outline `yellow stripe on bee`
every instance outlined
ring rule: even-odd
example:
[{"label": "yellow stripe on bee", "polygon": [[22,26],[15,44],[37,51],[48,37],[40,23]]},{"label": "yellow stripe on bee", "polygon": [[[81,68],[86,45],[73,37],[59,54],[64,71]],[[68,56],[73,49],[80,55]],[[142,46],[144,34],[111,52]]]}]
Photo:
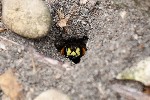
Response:
[{"label": "yellow stripe on bee", "polygon": [[71,54],[72,56],[76,56],[76,52],[75,54],[74,50]]},{"label": "yellow stripe on bee", "polygon": [[69,47],[67,50],[67,56],[69,56],[71,52],[71,49]]},{"label": "yellow stripe on bee", "polygon": [[72,53],[71,48],[68,48],[67,51],[67,56],[80,56],[80,48],[77,48],[75,52],[74,50]]},{"label": "yellow stripe on bee", "polygon": [[77,48],[76,51],[77,55],[80,56],[80,48]]}]

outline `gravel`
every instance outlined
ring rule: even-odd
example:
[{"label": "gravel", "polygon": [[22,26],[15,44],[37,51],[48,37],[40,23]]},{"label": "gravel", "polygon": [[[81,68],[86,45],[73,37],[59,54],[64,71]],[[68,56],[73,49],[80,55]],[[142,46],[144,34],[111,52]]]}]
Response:
[{"label": "gravel", "polygon": [[[57,70],[60,68],[47,67],[51,65],[38,65],[42,67],[39,68],[37,80],[33,81],[29,74],[31,68],[24,65],[18,65],[18,71],[21,75],[20,77],[22,82],[25,86],[32,87],[36,87],[36,91],[35,95],[37,95],[43,91],[52,88],[56,88],[62,91],[70,96],[74,100],[124,100],[124,98],[113,92],[110,88],[116,75],[124,69],[130,67],[134,64],[139,62],[140,60],[150,56],[150,14],[149,12],[150,4],[149,0],[139,1],[141,0],[99,0],[94,3],[86,2],[88,4],[80,5],[78,0],[56,0],[50,4],[54,23],[51,32],[46,37],[36,40],[31,40],[23,38],[10,31],[0,33],[0,36],[5,37],[18,43],[22,45],[34,47],[40,54],[66,63],[70,64],[70,68],[67,70]],[[63,39],[63,38],[67,39],[71,36],[77,38],[85,36],[89,38],[86,45],[87,46],[87,50],[86,55],[81,58],[80,64],[73,64],[67,59],[60,55],[56,48],[54,44],[59,41],[59,38]],[[55,25],[58,19],[56,14],[56,10],[62,6],[66,15],[70,12],[71,9],[74,5],[77,6],[76,12],[76,16],[71,17],[70,33],[65,34],[57,27]],[[140,88],[140,84],[136,83],[128,82],[118,82],[121,84],[125,84],[133,87]],[[14,51],[14,55],[10,57],[12,61],[19,58]],[[11,66],[15,63],[7,63],[7,67]],[[6,68],[2,68],[1,73]],[[86,25],[82,24],[86,21]],[[77,24],[78,21],[82,23]],[[28,65],[28,59],[26,63]],[[56,78],[60,75],[61,77]],[[61,37],[60,34],[63,34]],[[6,60],[8,60],[8,56]]]}]

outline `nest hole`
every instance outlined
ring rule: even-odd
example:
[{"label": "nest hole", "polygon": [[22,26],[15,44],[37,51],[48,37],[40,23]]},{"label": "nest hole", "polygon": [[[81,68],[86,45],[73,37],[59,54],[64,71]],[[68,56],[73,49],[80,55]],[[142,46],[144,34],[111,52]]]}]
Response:
[{"label": "nest hole", "polygon": [[55,44],[56,49],[57,47],[58,52],[62,53],[60,54],[62,55],[67,58],[68,58],[73,62],[76,64],[80,62],[81,57],[85,55],[86,51],[87,51],[86,44],[88,40],[88,37],[86,36],[81,37],[83,38],[77,38],[73,37],[66,39],[61,39],[63,38],[56,39]]}]

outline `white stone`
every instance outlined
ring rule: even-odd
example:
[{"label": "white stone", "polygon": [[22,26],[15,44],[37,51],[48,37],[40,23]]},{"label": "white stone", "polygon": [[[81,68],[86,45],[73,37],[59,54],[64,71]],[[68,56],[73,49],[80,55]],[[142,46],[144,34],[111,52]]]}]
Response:
[{"label": "white stone", "polygon": [[143,59],[145,60],[142,60],[139,62],[134,66],[130,68],[125,69],[124,71],[118,74],[116,78],[118,79],[122,79],[125,80],[123,79],[138,81],[142,83],[147,86],[150,86],[150,57],[147,58]]},{"label": "white stone", "polygon": [[2,0],[2,20],[5,25],[10,29],[16,33],[22,36],[29,38],[36,38],[45,36],[49,31],[51,23],[51,18],[49,9],[47,7],[42,0]]},{"label": "white stone", "polygon": [[70,100],[68,96],[57,90],[53,89],[49,90],[48,90],[42,93],[37,97],[33,100]]}]

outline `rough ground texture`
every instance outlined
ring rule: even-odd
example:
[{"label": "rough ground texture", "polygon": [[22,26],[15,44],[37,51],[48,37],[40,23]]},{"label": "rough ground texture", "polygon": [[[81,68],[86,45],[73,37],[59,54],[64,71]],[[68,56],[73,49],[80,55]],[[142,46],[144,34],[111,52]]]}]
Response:
[{"label": "rough ground texture", "polygon": [[[110,0],[100,0],[95,2],[95,4],[88,3],[84,5],[80,5],[78,0],[56,0],[50,4],[53,17],[54,24],[50,34],[47,36],[38,40],[29,40],[21,37],[9,31],[1,33],[0,32],[0,36],[5,37],[18,43],[22,45],[34,47],[39,53],[55,59],[69,63],[70,61],[61,56],[54,45],[57,37],[61,32],[55,26],[56,21],[57,17],[55,13],[56,9],[62,6],[66,15],[71,9],[73,5],[77,6],[77,16],[71,18],[73,19],[71,26],[71,32],[70,36],[74,35],[74,31],[78,33],[77,36],[81,36],[88,35],[87,50],[86,54],[82,58],[79,64],[71,64],[68,70],[63,70],[59,67],[55,66],[38,64],[38,70],[36,80],[32,77],[30,75],[32,69],[31,65],[31,61],[27,61],[30,59],[26,59],[26,62],[22,62],[21,65],[16,63],[16,59],[18,60],[26,55],[24,50],[18,54],[18,49],[12,46],[10,50],[7,55],[3,54],[4,53],[2,50],[1,54],[7,56],[0,59],[1,61],[6,62],[1,66],[0,73],[5,72],[3,71],[11,67],[15,67],[18,71],[19,76],[20,74],[20,79],[24,86],[29,87],[35,88],[36,93],[33,95],[37,95],[43,91],[52,88],[57,88],[70,95],[73,100],[124,100],[124,98],[120,96],[111,90],[110,87],[113,83],[112,81],[117,74],[125,68],[130,67],[146,57],[150,56],[150,1],[148,0]],[[87,22],[87,26],[85,25],[81,28],[77,27],[76,23],[80,20]],[[134,87],[139,87],[140,84],[134,83]],[[68,37],[68,33],[67,36],[61,36],[64,37]],[[133,84],[127,83],[131,86]]]}]

